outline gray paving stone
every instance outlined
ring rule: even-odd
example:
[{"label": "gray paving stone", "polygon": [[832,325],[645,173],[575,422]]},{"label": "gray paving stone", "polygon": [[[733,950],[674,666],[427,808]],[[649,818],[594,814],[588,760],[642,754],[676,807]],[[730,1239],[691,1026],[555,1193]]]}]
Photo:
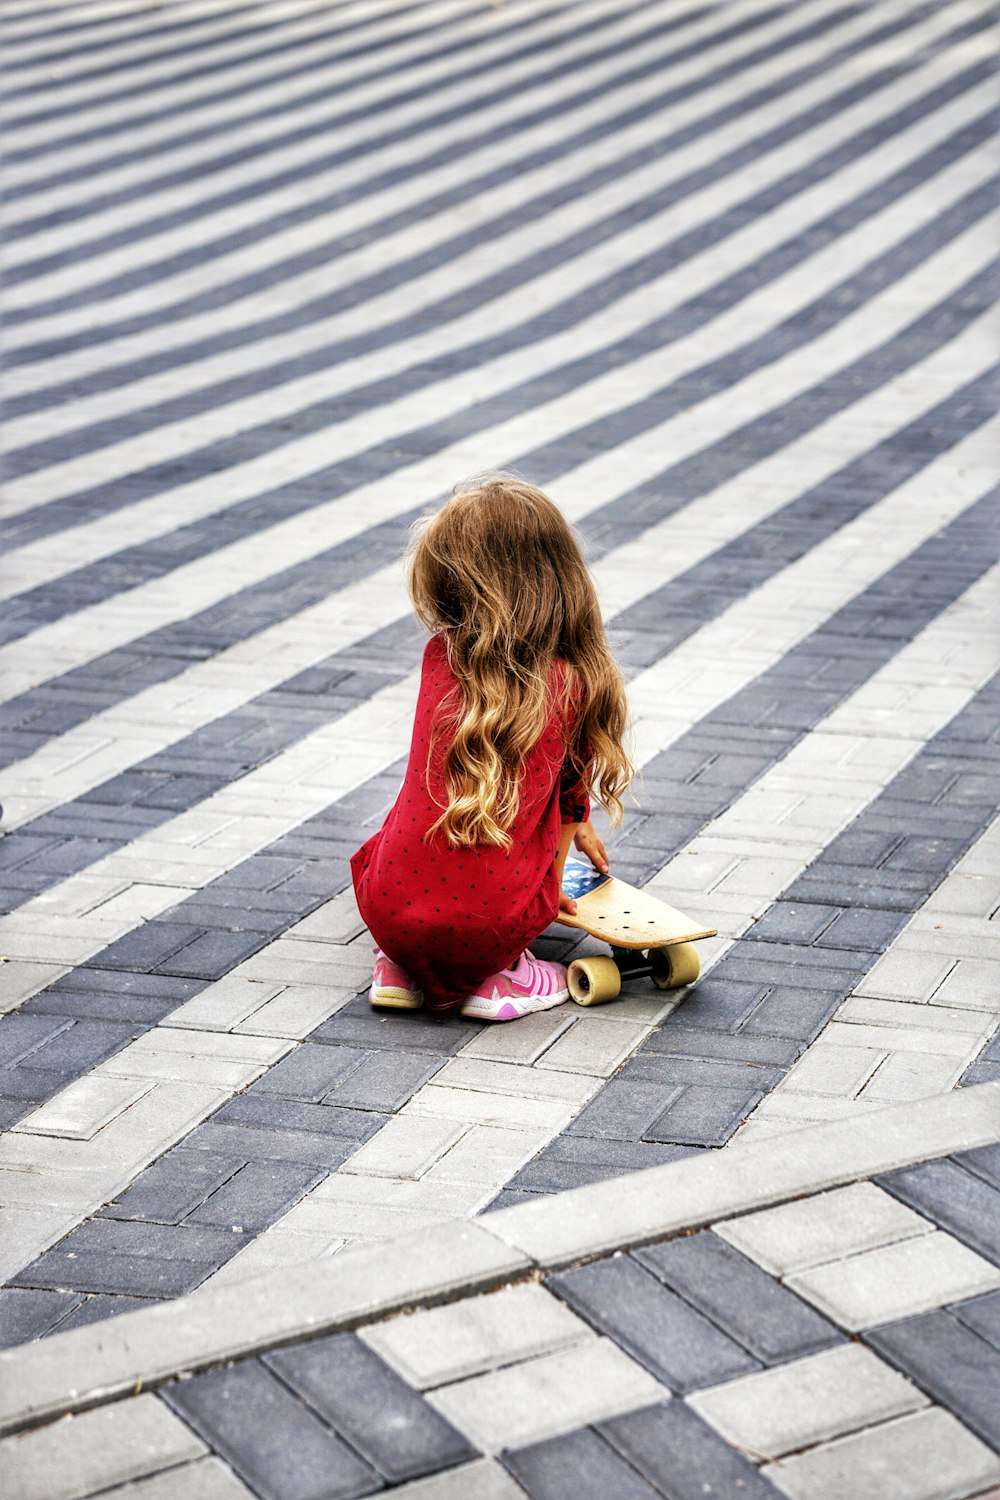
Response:
[{"label": "gray paving stone", "polygon": [[971,1065],[963,1075],[960,1081],[960,1086],[969,1087],[980,1084],[1000,1081],[1000,1062],[978,1062]]},{"label": "gray paving stone", "polygon": [[78,1294],[52,1290],[19,1290],[4,1287],[0,1292],[0,1348],[13,1347],[41,1337],[59,1324],[69,1312],[80,1304],[81,1298]]},{"label": "gray paving stone", "polygon": [[651,1406],[600,1424],[595,1430],[640,1474],[669,1500],[696,1500],[705,1496],[739,1496],[741,1500],[776,1500],[779,1493],[751,1463],[722,1440],[690,1407],[680,1400],[665,1405]]},{"label": "gray paving stone", "polygon": [[510,1190],[522,1188],[532,1192],[556,1192],[606,1180],[611,1177],[664,1164],[691,1154],[693,1148],[570,1135],[564,1133],[511,1178]]},{"label": "gray paving stone", "polygon": [[46,994],[57,995],[82,993],[86,994],[143,996],[175,1000],[177,1004],[189,998],[202,987],[197,981],[185,978],[160,976],[143,972],[102,968],[99,963],[76,968],[64,975],[46,990]]},{"label": "gray paving stone", "polygon": [[951,1160],[946,1159],[925,1163],[876,1178],[878,1184],[915,1210],[950,1232],[980,1254],[1000,1265],[1000,1189]]},{"label": "gray paving stone", "polygon": [[38,1069],[70,1072],[75,1076],[84,1073],[124,1046],[144,1029],[135,1023],[118,1024],[110,1022],[84,1019],[77,1020],[20,1060],[21,1069]]},{"label": "gray paving stone", "polygon": [[99,1211],[100,1216],[174,1224],[178,1223],[243,1166],[245,1158],[179,1148],[175,1148],[148,1167],[114,1202]]},{"label": "gray paving stone", "polygon": [[0,1130],[8,1130],[22,1118],[26,1112],[25,1106],[22,1101],[4,1097],[0,1092]]},{"label": "gray paving stone", "polygon": [[707,1146],[722,1146],[751,1112],[763,1094],[759,1089],[704,1085],[687,1085],[681,1093],[644,1132],[644,1140]]},{"label": "gray paving stone", "polygon": [[66,1018],[106,1020],[123,1024],[137,1023],[139,1027],[154,1026],[176,1007],[177,1001],[172,998],[113,992],[52,990],[43,992],[33,997],[20,1008],[21,1015],[49,1015]]},{"label": "gray paving stone", "polygon": [[20,1120],[27,1112],[27,1106],[47,1100],[75,1078],[75,1070],[56,1071],[18,1065],[0,1072],[0,1096],[20,1102],[22,1106],[16,1113],[15,1118]]},{"label": "gray paving stone", "polygon": [[838,1330],[782,1285],[710,1231],[633,1252],[637,1260],[767,1366],[829,1347],[843,1339]]},{"label": "gray paving stone", "polygon": [[161,920],[147,922],[102,951],[100,957],[102,967],[130,971],[151,972],[160,968],[170,956],[202,935],[203,929],[182,921],[170,922]]},{"label": "gray paving stone", "polygon": [[739,945],[739,957],[726,955],[726,969],[735,978],[753,981],[759,971],[786,984],[793,983],[811,988],[823,988],[830,984],[833,974],[849,975],[858,972],[859,960],[856,954],[797,944],[777,942],[758,943],[746,936]]},{"label": "gray paving stone", "polygon": [[695,1085],[706,1085],[714,1089],[738,1090],[755,1092],[775,1083],[782,1077],[782,1071],[775,1067],[739,1059],[689,1057],[685,1056],[648,1054],[643,1051],[627,1063],[620,1071],[619,1077],[631,1080],[636,1079],[661,1083],[668,1087],[676,1084]]},{"label": "gray paving stone", "polygon": [[[176,1297],[192,1290],[222,1263],[222,1256],[214,1262],[182,1259],[160,1259],[142,1255],[115,1255],[102,1251],[64,1251],[56,1249],[47,1252],[11,1279],[13,1286],[64,1288],[84,1292],[112,1293],[152,1298]],[[239,1247],[239,1241],[234,1237],[233,1254]]]},{"label": "gray paving stone", "polygon": [[359,1143],[369,1138],[383,1122],[383,1117],[362,1110],[342,1108],[334,1105],[317,1105],[248,1091],[234,1099],[214,1114],[212,1123],[220,1125],[247,1125],[282,1131],[298,1131],[338,1136]]},{"label": "gray paving stone", "polygon": [[949,1309],[959,1320],[992,1345],[995,1349],[1000,1350],[1000,1292],[993,1292],[983,1296],[956,1303]]},{"label": "gray paving stone", "polygon": [[267,930],[236,931],[216,931],[203,933],[155,966],[155,972],[206,979],[220,979],[234,966],[262,948],[268,940]]},{"label": "gray paving stone", "polygon": [[839,914],[831,924],[816,940],[816,946],[856,950],[867,953],[878,953],[887,949],[906,923],[906,916],[897,910],[885,910],[869,907],[846,910]]},{"label": "gray paving stone", "polygon": [[715,1058],[738,1062],[777,1066],[791,1064],[801,1051],[795,1041],[778,1036],[751,1034],[744,1030],[733,1034],[676,1024],[673,1016],[667,1025],[643,1042],[642,1055],[665,1054],[694,1058]]},{"label": "gray paving stone", "polygon": [[423,1083],[429,1080],[442,1065],[442,1061],[422,1053],[409,1053],[397,1048],[370,1055],[324,1098],[323,1103],[352,1109],[391,1113],[401,1108]]},{"label": "gray paving stone", "polygon": [[60,1014],[49,1016],[14,1012],[0,1018],[0,1061],[5,1067],[16,1063],[69,1026],[69,1022]]},{"label": "gray paving stone", "polygon": [[750,1016],[759,1003],[773,987],[774,975],[769,976],[772,983],[756,979],[743,982],[730,975],[724,959],[685,997],[683,1008],[683,1024],[694,1028],[719,1031],[723,1033],[735,1032]]},{"label": "gray paving stone", "polygon": [[360,1049],[327,1045],[321,1046],[305,1042],[272,1067],[253,1087],[254,1094],[276,1094],[303,1101],[317,1104],[339,1084],[370,1054]]},{"label": "gray paving stone", "polygon": [[772,1478],[789,1500],[830,1500],[842,1496],[878,1495],[880,1500],[953,1500],[978,1494],[1000,1478],[1000,1460],[949,1413],[933,1407],[783,1459],[760,1472]]},{"label": "gray paving stone", "polygon": [[481,1024],[459,1021],[452,1018],[444,1023],[421,1012],[407,1013],[387,1013],[374,1010],[366,998],[351,1002],[311,1034],[311,1040],[318,1043],[328,1042],[368,1050],[378,1050],[395,1047],[408,1051],[427,1051],[443,1057],[457,1052],[483,1029]]},{"label": "gray paving stone", "polygon": [[59,1249],[81,1253],[98,1252],[113,1256],[138,1256],[158,1260],[178,1260],[215,1263],[219,1257],[228,1255],[232,1237],[232,1229],[186,1225],[174,1226],[141,1221],[92,1218],[85,1221],[60,1243]]},{"label": "gray paving stone", "polygon": [[846,984],[828,987],[818,986],[809,988],[780,984],[775,986],[748,1015],[740,1029],[739,1035],[782,1038],[806,1043],[814,1038],[850,991],[850,986]]},{"label": "gray paving stone", "polygon": [[78,1305],[52,1332],[59,1334],[96,1323],[150,1306],[148,1299],[109,1294],[89,1294]]},{"label": "gray paving stone", "polygon": [[655,1083],[612,1078],[600,1091],[594,1100],[583,1109],[566,1129],[566,1134],[617,1140],[638,1141],[664,1110],[665,1106],[681,1095],[682,1086],[667,1088]]},{"label": "gray paving stone", "polygon": [[213,1121],[194,1130],[185,1139],[185,1149],[209,1151],[213,1156],[226,1155],[238,1156],[246,1160],[272,1160],[308,1163],[334,1171],[356,1148],[357,1142],[338,1135],[302,1130],[289,1130],[241,1124],[217,1124]]},{"label": "gray paving stone", "polygon": [[773,942],[790,942],[808,945],[817,940],[820,936],[843,911],[840,907],[820,904],[794,903],[778,900],[756,921],[751,929],[754,939]]},{"label": "gray paving stone", "polygon": [[864,1335],[865,1341],[952,1413],[996,1451],[1000,1451],[1000,1351],[948,1311],[938,1310],[872,1330]]},{"label": "gray paving stone", "polygon": [[673,1392],[684,1393],[760,1369],[758,1362],[722,1331],[628,1256],[597,1262],[549,1277],[545,1284],[597,1330],[607,1335]]},{"label": "gray paving stone", "polygon": [[567,1435],[502,1453],[501,1461],[531,1500],[626,1500],[660,1500],[664,1492],[651,1486],[591,1428],[583,1428]]},{"label": "gray paving stone", "polygon": [[184,1219],[185,1225],[216,1225],[222,1227],[235,1227],[252,1234],[271,1224],[324,1177],[323,1171],[312,1166],[271,1160],[250,1162],[222,1184]]},{"label": "gray paving stone", "polygon": [[265,1361],[390,1483],[400,1483],[477,1457],[477,1451],[420,1395],[355,1335],[347,1332],[268,1355]]},{"label": "gray paving stone", "polygon": [[259,1361],[252,1360],[169,1385],[161,1393],[161,1398],[176,1412],[236,1471],[262,1500],[285,1500],[292,1494],[299,1500],[349,1500],[381,1489],[383,1481],[366,1463]]}]

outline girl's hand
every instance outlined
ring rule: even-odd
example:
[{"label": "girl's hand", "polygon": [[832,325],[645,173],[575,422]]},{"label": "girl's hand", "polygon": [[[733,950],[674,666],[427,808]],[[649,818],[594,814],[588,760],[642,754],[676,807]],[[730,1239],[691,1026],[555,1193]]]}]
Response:
[{"label": "girl's hand", "polygon": [[568,895],[560,888],[559,901],[559,911],[571,914],[575,914],[577,910],[577,905],[576,900]]},{"label": "girl's hand", "polygon": [[602,874],[610,873],[607,853],[603,842],[591,822],[580,823],[573,841],[577,849],[581,851]]}]

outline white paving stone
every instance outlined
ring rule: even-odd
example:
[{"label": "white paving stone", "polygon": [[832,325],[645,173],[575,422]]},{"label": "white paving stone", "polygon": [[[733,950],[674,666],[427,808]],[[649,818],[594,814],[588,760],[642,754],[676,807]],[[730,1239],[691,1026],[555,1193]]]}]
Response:
[{"label": "white paving stone", "polygon": [[433,1390],[428,1399],[457,1427],[486,1453],[534,1442],[667,1398],[669,1392],[607,1339],[596,1339]]},{"label": "white paving stone", "polygon": [[250,1500],[253,1494],[219,1458],[211,1457],[172,1467],[148,1478],[135,1481],[122,1488],[107,1492],[111,1500]]},{"label": "white paving stone", "polygon": [[499,1190],[517,1170],[547,1145],[551,1137],[548,1130],[533,1131],[492,1125],[474,1125],[426,1171],[423,1181],[445,1182],[449,1181],[474,1183]]},{"label": "white paving stone", "polygon": [[932,1232],[935,1226],[873,1183],[861,1182],[712,1225],[715,1232],[773,1274],[780,1276],[900,1240]]},{"label": "white paving stone", "polygon": [[915,1236],[787,1275],[787,1284],[850,1332],[903,1318],[1000,1287],[1000,1270],[941,1230],[930,1234]]},{"label": "white paving stone", "polygon": [[387,1122],[372,1139],[360,1148],[345,1165],[344,1170],[352,1173],[399,1178],[418,1178],[453,1145],[461,1138],[468,1126],[460,1118],[451,1120],[421,1115],[411,1111],[399,1114]]},{"label": "white paving stone", "polygon": [[89,1140],[102,1128],[127,1110],[150,1090],[152,1083],[136,1084],[134,1077],[120,1078],[106,1074],[82,1076],[47,1103],[32,1111],[13,1127],[16,1131],[79,1140]]},{"label": "white paving stone", "polygon": [[590,1327],[543,1287],[528,1283],[442,1307],[399,1317],[363,1329],[360,1336],[411,1384],[424,1391],[564,1348],[594,1341],[596,1337]]},{"label": "white paving stone", "polygon": [[688,1403],[730,1442],[758,1461],[771,1459],[830,1440],[928,1405],[928,1398],[919,1389],[862,1345],[847,1344],[689,1395]]},{"label": "white paving stone", "polygon": [[20,1500],[73,1500],[206,1453],[205,1444],[155,1396],[147,1394],[67,1418],[47,1427],[0,1441],[0,1462],[10,1494]]},{"label": "white paving stone", "polygon": [[878,1495],[879,1500],[959,1500],[981,1492],[1000,1478],[1000,1459],[949,1413],[933,1407],[766,1466],[762,1472],[791,1500],[841,1500],[844,1496]]},{"label": "white paving stone", "polygon": [[428,1478],[414,1481],[395,1490],[398,1500],[522,1500],[524,1491],[495,1460],[485,1459],[444,1471]]}]

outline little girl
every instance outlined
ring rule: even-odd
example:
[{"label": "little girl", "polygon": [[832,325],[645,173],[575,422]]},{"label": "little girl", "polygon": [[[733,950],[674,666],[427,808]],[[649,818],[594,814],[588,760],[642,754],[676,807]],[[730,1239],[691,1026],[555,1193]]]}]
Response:
[{"label": "little girl", "polygon": [[505,1021],[561,1004],[568,996],[565,966],[535,959],[527,947],[564,910],[574,912],[576,903],[561,893],[562,868],[572,842],[606,873],[607,851],[588,818],[590,790],[617,822],[632,767],[622,745],[627,709],[621,676],[608,647],[595,590],[573,531],[551,499],[525,481],[499,474],[457,494],[418,530],[410,551],[410,593],[417,614],[433,633],[425,649],[410,755],[402,788],[381,830],[365,843],[350,862],[360,911],[377,944],[371,1004],[412,1009]]}]

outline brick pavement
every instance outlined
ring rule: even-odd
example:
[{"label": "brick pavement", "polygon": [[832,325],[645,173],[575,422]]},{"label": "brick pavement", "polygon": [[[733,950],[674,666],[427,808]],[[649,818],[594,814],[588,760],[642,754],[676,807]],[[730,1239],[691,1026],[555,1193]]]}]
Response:
[{"label": "brick pavement", "polygon": [[[996,12],[989,4],[611,4],[175,4],[152,12],[89,0],[6,6],[7,391],[0,583],[0,954],[0,1324],[12,1347],[285,1270],[293,1280],[355,1249],[617,1177],[836,1121],[880,1131],[886,1107],[1000,1079],[996,738],[998,677]],[[507,1028],[372,1015],[362,995],[371,953],[347,884],[346,857],[380,820],[399,783],[421,640],[406,614],[397,563],[408,525],[458,478],[490,464],[516,466],[548,487],[583,533],[630,690],[641,785],[614,847],[614,867],[718,927],[699,986],[669,1000],[637,984],[606,1009],[565,1008]],[[627,1463],[636,1496],[665,1482],[589,1419],[529,1459],[474,1470],[483,1494],[561,1494],[552,1475]],[[986,1355],[989,1334],[938,1320],[877,1349],[926,1393],[899,1421],[984,1434],[917,1348]],[[767,1455],[740,1407],[728,1427],[669,1381],[692,1450],[762,1460],[816,1496],[835,1492],[834,1471],[786,1456],[808,1445],[796,1427]],[[970,1191],[966,1165],[924,1177],[926,1202],[880,1184],[947,1234]],[[275,1492],[188,1427],[192,1486]],[[351,1484],[403,1483],[306,1396],[303,1421],[336,1433]],[[182,1429],[148,1398],[151,1453]],[[560,957],[592,946],[554,927],[540,946]],[[975,1494],[958,1455],[948,1494]]]},{"label": "brick pavement", "polygon": [[[1000,1474],[996,1384],[1000,1374],[1000,1127],[997,1084],[884,1110],[877,1139],[861,1119],[816,1126],[780,1140],[742,1141],[721,1156],[702,1156],[478,1219],[351,1252],[290,1292],[283,1271],[167,1307],[112,1321],[108,1337],[92,1326],[1,1354],[0,1455],[17,1494],[37,1500],[128,1485],[147,1496],[359,1496],[391,1488],[413,1500],[634,1496],[643,1500],[708,1493],[801,1498],[867,1493],[904,1499],[994,1493]],[[67,1422],[30,1425],[66,1407],[78,1413]]]}]

